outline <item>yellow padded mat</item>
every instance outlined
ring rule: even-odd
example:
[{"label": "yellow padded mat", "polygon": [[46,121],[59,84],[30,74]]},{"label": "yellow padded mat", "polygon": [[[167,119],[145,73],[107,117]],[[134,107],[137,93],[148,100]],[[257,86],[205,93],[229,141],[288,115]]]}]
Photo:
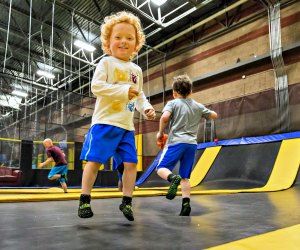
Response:
[{"label": "yellow padded mat", "polygon": [[300,225],[296,225],[290,227],[255,236],[225,244],[213,247],[206,249],[207,250],[256,250],[260,249],[271,250],[300,250]]},{"label": "yellow padded mat", "polygon": [[[53,187],[49,188],[4,188],[0,188],[0,195],[3,194],[41,194],[58,193],[62,193],[62,189],[57,187]],[[93,187],[92,192],[114,192],[119,190],[116,188],[94,188]],[[68,191],[70,193],[76,193],[81,192],[81,189],[79,188],[69,188]]]},{"label": "yellow padded mat", "polygon": [[[52,193],[48,192],[49,193],[24,193],[20,194],[16,193],[4,194],[0,194],[0,203],[3,202],[18,202],[39,201],[43,201],[66,200],[78,200],[80,195],[80,191],[76,192],[63,193],[62,189],[57,189],[57,191],[53,191]],[[98,192],[98,189],[93,189],[91,195],[93,199],[98,198],[118,198],[122,197],[122,193],[117,191],[113,192]],[[166,192],[151,190],[136,190],[138,191],[134,191],[133,195],[134,197],[149,196],[155,196],[164,195],[165,193]]]},{"label": "yellow padded mat", "polygon": [[243,189],[233,190],[212,190],[192,191],[191,194],[222,194],[227,193],[250,192],[266,192],[283,190],[291,187],[297,175],[300,163],[300,138],[295,139],[291,139],[282,141],[271,175],[266,185],[262,187],[258,188]]},{"label": "yellow padded mat", "polygon": [[208,171],[212,165],[219,152],[221,148],[221,146],[215,146],[217,147],[206,148],[203,153],[193,170],[190,179],[190,183],[191,187],[195,187],[195,186],[199,185],[206,175]]}]

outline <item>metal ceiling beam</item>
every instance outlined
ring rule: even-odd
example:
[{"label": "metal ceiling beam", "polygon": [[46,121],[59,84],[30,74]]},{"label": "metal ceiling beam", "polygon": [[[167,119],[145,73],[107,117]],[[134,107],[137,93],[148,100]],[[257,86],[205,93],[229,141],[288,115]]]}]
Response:
[{"label": "metal ceiling beam", "polygon": [[29,84],[35,85],[42,88],[47,89],[53,90],[57,90],[57,88],[50,86],[44,85],[33,80],[31,80],[19,77],[20,76],[16,76],[6,73],[2,73],[2,71],[1,69],[0,75],[1,77],[5,77],[10,78],[14,80],[19,80],[25,82]]},{"label": "metal ceiling beam", "polygon": [[[97,9],[100,13],[102,12],[101,8],[96,0],[92,0]],[[105,0],[105,2],[106,2],[106,1]]]},{"label": "metal ceiling beam", "polygon": [[78,16],[83,18],[92,23],[98,26],[102,25],[100,24],[102,23],[98,21],[83,13],[68,5],[58,0],[45,0],[46,2],[55,3],[55,5],[56,5],[70,12],[71,13],[73,13]]},{"label": "metal ceiling beam", "polygon": [[[62,79],[56,83],[55,82],[54,86],[47,86],[47,89],[53,90],[50,94],[54,92],[55,91],[57,91],[66,85],[65,81],[71,82],[79,78],[79,75],[76,76],[72,78],[74,79]],[[10,74],[6,74],[4,75],[13,79],[16,79],[27,82],[27,83],[31,83],[38,86],[45,86],[31,80],[24,79]],[[78,91],[85,88],[85,87],[89,87],[90,83],[86,83],[71,92],[74,93],[81,94],[76,91]],[[32,101],[32,105],[43,99],[43,97],[38,99],[37,96],[28,101]],[[82,74],[84,74],[88,73],[94,69],[94,67],[90,67],[83,72],[81,71]],[[94,60],[95,62],[99,60],[103,57],[103,55],[98,58]],[[53,102],[48,105],[51,105],[56,102],[57,102],[57,100]],[[17,122],[14,123],[9,125],[11,126],[15,124],[17,124]],[[39,111],[45,108],[44,106],[42,109],[38,110]],[[27,117],[24,117],[20,119],[23,119]],[[87,65],[82,68],[82,69],[86,67]],[[36,98],[36,100],[32,100],[35,98]],[[66,77],[69,78],[70,76]],[[29,114],[32,115],[33,113]],[[1,67],[0,69],[1,71]],[[0,75],[1,77],[1,73]]]},{"label": "metal ceiling beam", "polygon": [[122,0],[117,0],[119,1],[114,1],[119,5],[121,3],[127,8],[131,11],[135,13],[136,14],[138,14],[143,17],[162,28],[162,27],[161,23],[160,23],[152,17],[146,13],[142,11],[138,8],[132,4],[132,1]]},{"label": "metal ceiling beam", "polygon": [[[26,50],[25,52],[23,47],[19,47],[16,45],[17,47],[13,46],[15,45],[10,45],[13,51],[13,55],[17,55],[16,54],[22,58],[22,59],[26,57],[26,53],[28,53]],[[36,62],[43,63],[45,62],[41,59],[43,56],[37,53],[31,51],[31,59],[32,59]],[[56,63],[53,66],[53,67],[61,70],[64,71],[64,70],[70,73],[75,74],[77,73],[67,69],[63,68],[57,65],[63,63],[54,59],[52,60]],[[21,63],[20,63],[19,58],[13,57],[13,59],[17,61],[20,65],[20,67],[22,67]],[[68,64],[66,66],[70,68],[72,66]],[[0,43],[0,49],[1,47],[1,41]],[[22,61],[20,62],[24,62],[24,60]],[[17,51],[22,50],[19,52]],[[86,76],[81,76],[84,77]],[[38,57],[40,58],[37,58]],[[11,58],[10,59],[11,61]]]},{"label": "metal ceiling beam", "polygon": [[80,27],[80,26],[75,16],[74,17],[73,19],[75,24],[82,36],[86,42],[89,42],[85,35]]},{"label": "metal ceiling beam", "polygon": [[[180,32],[176,35],[153,47],[153,49],[157,49],[163,46],[180,37],[197,28],[209,22],[231,10],[249,1],[250,0],[239,0],[239,1],[229,6],[214,14],[192,26],[191,27]],[[147,50],[146,52],[139,55],[138,58],[145,56],[148,52],[149,53]]]},{"label": "metal ceiling beam", "polygon": [[151,16],[142,10],[141,7],[145,5],[145,4],[143,4],[139,6],[130,0],[120,0],[117,2],[121,2],[125,6],[135,13],[137,13],[142,16],[149,20],[152,24],[145,28],[146,29],[153,25],[154,22],[159,28],[155,30],[146,36],[148,37],[158,32],[162,29],[167,27],[185,17],[188,17],[189,14],[204,6],[210,2],[211,1],[202,1],[201,3],[197,3],[196,6],[192,3],[193,7],[186,11],[180,15],[165,23],[163,23],[163,20],[176,11],[178,11],[189,3],[190,1],[184,3],[179,6],[166,14],[162,16],[160,16],[161,11],[159,7],[157,8],[158,14],[158,19],[157,19],[153,16],[151,7],[149,1],[151,0],[145,0],[145,2],[143,3],[148,3],[149,12],[151,13]]},{"label": "metal ceiling beam", "polygon": [[[53,26],[54,29],[59,32],[63,34],[67,33],[71,35],[73,34],[68,30],[61,28],[61,27],[59,28],[55,26]],[[18,10],[12,8],[12,11],[18,15],[23,16],[27,17],[25,18],[29,18],[31,17],[30,16],[25,13]],[[43,22],[33,17],[30,18],[33,20],[41,25],[44,25],[50,27],[48,28],[52,28],[52,25],[48,24],[47,22]],[[0,6],[1,6],[8,9],[10,7],[0,2]],[[17,22],[16,22],[19,28],[20,28]],[[24,35],[25,35],[22,30],[21,30]]]},{"label": "metal ceiling beam", "polygon": [[[166,28],[169,26],[185,17],[188,17],[188,15],[197,10],[205,6],[212,1],[210,0],[206,0],[199,3],[198,3],[196,7],[193,7],[186,11],[180,15],[165,23],[162,23],[162,26],[164,27],[160,27],[147,34],[146,37],[148,38],[155,34],[159,32],[164,28]],[[188,3],[186,1],[186,3],[173,10],[162,17],[162,19],[164,19],[168,16],[174,13],[176,12],[174,11],[179,11],[181,7]],[[149,26],[144,29],[146,29],[153,25],[149,25]]]},{"label": "metal ceiling beam", "polygon": [[[52,50],[63,55],[65,55],[71,58],[73,58],[75,59],[94,66],[93,62],[89,62],[81,58],[75,56],[69,53],[65,52],[53,47]],[[11,34],[21,39],[24,39],[24,37],[16,32],[16,31],[11,30],[10,33]],[[39,42],[32,40],[31,39],[31,43],[35,44],[35,45],[40,47],[42,45]],[[0,32],[8,33],[6,32],[8,31],[4,28],[0,27]],[[50,46],[45,44],[44,43],[44,47],[48,47],[46,48],[50,49]],[[60,62],[63,63],[63,61]]]},{"label": "metal ceiling beam", "polygon": [[189,3],[195,7],[197,6],[197,0],[188,0]]}]

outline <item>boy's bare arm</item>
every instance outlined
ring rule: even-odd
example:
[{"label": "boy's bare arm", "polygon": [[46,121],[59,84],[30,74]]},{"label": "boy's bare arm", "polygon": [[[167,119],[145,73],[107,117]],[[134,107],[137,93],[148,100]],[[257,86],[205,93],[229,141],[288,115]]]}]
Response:
[{"label": "boy's bare arm", "polygon": [[165,129],[170,119],[171,115],[172,114],[168,111],[165,111],[162,115],[160,119],[159,130],[159,132],[157,134],[157,139],[162,139],[164,132]]}]

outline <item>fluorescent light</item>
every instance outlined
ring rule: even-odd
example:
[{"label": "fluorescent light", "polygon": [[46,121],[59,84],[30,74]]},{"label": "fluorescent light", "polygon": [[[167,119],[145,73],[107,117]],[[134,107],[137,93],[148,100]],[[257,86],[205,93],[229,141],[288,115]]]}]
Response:
[{"label": "fluorescent light", "polygon": [[7,114],[0,115],[3,117],[8,117],[10,114],[10,112],[5,113]]},{"label": "fluorescent light", "polygon": [[38,75],[43,76],[47,78],[53,79],[56,77],[51,73],[45,71],[39,70],[37,72]]},{"label": "fluorescent light", "polygon": [[38,67],[39,69],[44,71],[49,72],[61,73],[62,71],[61,69],[57,68],[54,67],[47,64],[41,62],[37,62]]},{"label": "fluorescent light", "polygon": [[167,2],[167,0],[151,0],[151,2],[158,6],[160,6]]},{"label": "fluorescent light", "polygon": [[27,93],[23,92],[19,90],[15,90],[11,92],[13,93],[11,94],[22,97],[27,97]]},{"label": "fluorescent light", "polygon": [[0,106],[4,106],[9,107],[16,109],[19,109],[19,107],[22,101],[22,98],[12,96],[8,95],[0,95]]},{"label": "fluorescent light", "polygon": [[78,40],[77,39],[74,43],[74,45],[75,45],[90,52],[92,52],[96,50],[97,49],[93,46],[85,42]]},{"label": "fluorescent light", "polygon": [[38,67],[43,70],[46,71],[51,71],[55,68],[54,67],[47,64],[41,62],[37,62]]}]

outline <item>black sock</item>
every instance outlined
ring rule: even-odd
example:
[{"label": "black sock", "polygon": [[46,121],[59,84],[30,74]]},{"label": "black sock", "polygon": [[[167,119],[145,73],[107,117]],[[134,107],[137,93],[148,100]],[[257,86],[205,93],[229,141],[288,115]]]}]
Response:
[{"label": "black sock", "polygon": [[190,201],[190,198],[186,197],[182,199],[182,205],[186,204],[187,202],[189,205]]},{"label": "black sock", "polygon": [[132,203],[132,197],[124,196],[123,195],[122,202],[122,203],[127,205]]},{"label": "black sock", "polygon": [[168,175],[167,179],[170,183],[175,175],[172,173]]},{"label": "black sock", "polygon": [[81,202],[84,203],[90,203],[91,197],[90,195],[85,194],[81,194],[80,199]]}]

